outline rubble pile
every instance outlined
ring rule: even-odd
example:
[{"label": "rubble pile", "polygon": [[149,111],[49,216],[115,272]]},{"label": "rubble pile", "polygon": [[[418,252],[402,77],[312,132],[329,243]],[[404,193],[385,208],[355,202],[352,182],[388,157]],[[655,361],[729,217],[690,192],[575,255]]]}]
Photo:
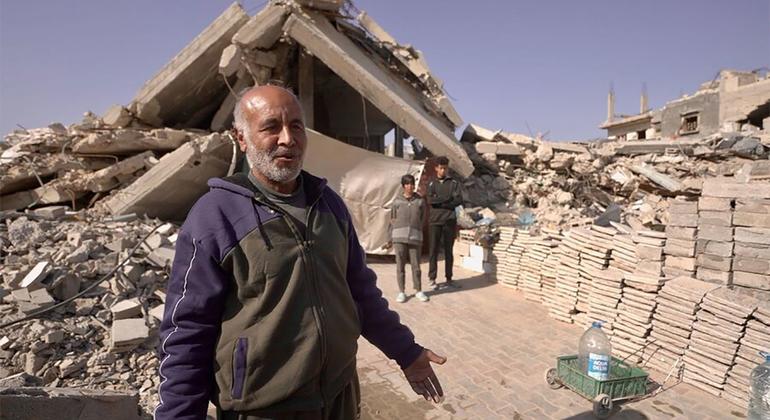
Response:
[{"label": "rubble pile", "polygon": [[[623,208],[624,212],[637,218],[643,223],[666,222],[666,197],[699,195],[705,176],[734,176],[742,182],[769,179],[770,169],[767,159],[770,149],[770,138],[765,131],[755,131],[749,126],[742,132],[722,132],[699,138],[660,140],[614,141],[605,140],[581,143],[555,142],[502,131],[493,131],[470,123],[462,134],[461,143],[475,165],[474,174],[466,179],[464,185],[464,200],[469,207],[488,207],[498,212],[518,212],[530,209],[542,225],[564,227],[587,224],[614,204]],[[749,149],[742,147],[749,142],[753,147]]]},{"label": "rubble pile", "polygon": [[0,379],[23,372],[33,377],[38,385],[53,387],[77,387],[138,393],[143,407],[149,412],[156,403],[156,392],[158,385],[157,332],[163,312],[164,292],[177,237],[175,225],[135,217],[105,218],[86,211],[73,212],[60,206],[39,208],[28,213],[3,212],[5,221],[0,230],[2,249],[0,314],[4,325],[32,314],[49,311],[35,318],[4,327],[0,332]]},{"label": "rubble pile", "polygon": [[93,206],[96,202],[109,196],[112,192],[128,186],[158,164],[163,156],[189,142],[195,142],[209,133],[199,130],[180,130],[168,128],[152,128],[127,118],[116,122],[109,118],[109,114],[102,118],[87,112],[82,122],[68,126],[56,123],[44,128],[14,131],[5,137],[5,142],[0,142],[0,149],[5,148],[0,155],[0,210],[20,210],[26,208],[66,203],[74,210]]}]

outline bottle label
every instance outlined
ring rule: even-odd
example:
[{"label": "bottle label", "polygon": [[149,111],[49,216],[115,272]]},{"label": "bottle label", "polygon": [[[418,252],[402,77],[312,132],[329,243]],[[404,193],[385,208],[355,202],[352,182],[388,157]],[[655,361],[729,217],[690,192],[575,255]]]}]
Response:
[{"label": "bottle label", "polygon": [[597,380],[608,380],[609,378],[610,356],[606,355],[597,354],[589,353],[588,360],[588,375],[593,378]]}]

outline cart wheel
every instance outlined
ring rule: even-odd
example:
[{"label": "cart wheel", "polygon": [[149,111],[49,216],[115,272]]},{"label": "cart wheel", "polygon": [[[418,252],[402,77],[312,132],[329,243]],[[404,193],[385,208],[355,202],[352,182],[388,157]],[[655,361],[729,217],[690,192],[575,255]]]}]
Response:
[{"label": "cart wheel", "polygon": [[548,368],[545,373],[545,379],[547,383],[551,389],[560,389],[563,385],[559,380],[556,368]]},{"label": "cart wheel", "polygon": [[613,404],[612,400],[609,395],[605,394],[599,394],[594,398],[593,403],[593,413],[597,418],[601,419],[605,419],[609,417],[612,412]]}]

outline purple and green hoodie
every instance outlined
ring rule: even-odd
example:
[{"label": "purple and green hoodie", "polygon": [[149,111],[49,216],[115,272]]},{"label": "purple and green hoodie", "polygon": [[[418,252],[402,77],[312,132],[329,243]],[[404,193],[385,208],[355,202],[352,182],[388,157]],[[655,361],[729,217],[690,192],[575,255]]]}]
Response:
[{"label": "purple and green hoodie", "polygon": [[243,175],[209,181],[210,191],[199,200],[190,212],[177,240],[176,254],[168,287],[164,318],[161,324],[159,404],[155,412],[155,419],[204,419],[209,400],[223,410],[256,413],[319,409],[329,403],[354,378],[358,336],[362,335],[403,368],[411,364],[422,351],[409,329],[400,323],[398,315],[391,311],[376,284],[376,275],[367,265],[348,211],[341,198],[327,186],[324,180],[303,172],[302,177],[309,207],[304,236],[279,206],[272,203]]}]

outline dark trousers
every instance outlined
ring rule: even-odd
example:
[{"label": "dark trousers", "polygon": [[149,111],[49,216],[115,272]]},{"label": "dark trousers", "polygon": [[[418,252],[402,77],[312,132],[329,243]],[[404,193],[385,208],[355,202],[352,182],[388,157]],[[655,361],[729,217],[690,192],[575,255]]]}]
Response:
[{"label": "dark trousers", "polygon": [[407,262],[411,265],[413,286],[415,291],[421,291],[420,245],[415,245],[403,243],[393,243],[396,259],[397,273],[397,279],[399,290],[402,294],[405,290],[405,266]]},{"label": "dark trousers", "polygon": [[456,231],[456,221],[452,221],[439,225],[430,224],[429,228],[429,271],[428,276],[431,284],[434,284],[437,277],[437,265],[439,249],[443,249],[445,264],[445,277],[447,281],[452,281],[453,251],[453,247]]},{"label": "dark trousers", "polygon": [[310,411],[297,411],[268,414],[245,413],[239,412],[218,410],[217,415],[217,420],[355,420],[360,418],[360,388],[357,374],[351,381],[335,398],[327,407],[321,409]]}]

